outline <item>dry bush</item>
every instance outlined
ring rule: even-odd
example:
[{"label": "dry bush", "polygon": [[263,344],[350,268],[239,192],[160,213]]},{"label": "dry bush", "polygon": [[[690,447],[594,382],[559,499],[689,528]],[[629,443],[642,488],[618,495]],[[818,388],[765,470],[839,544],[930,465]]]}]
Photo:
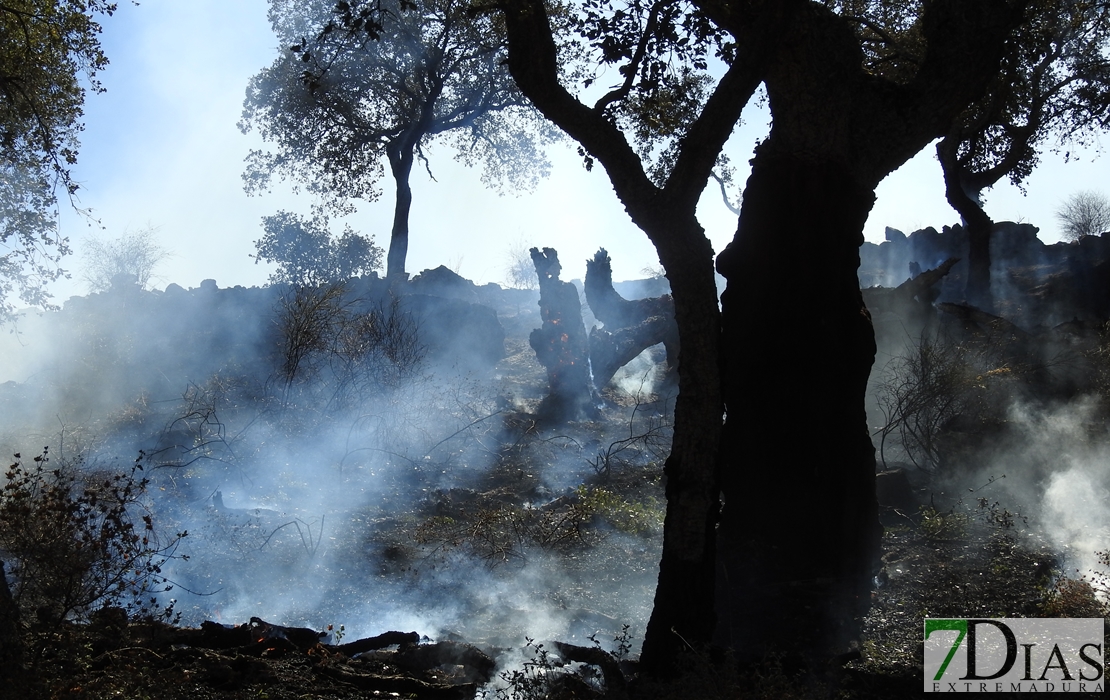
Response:
[{"label": "dry bush", "polygon": [[362,300],[350,297],[344,283],[289,287],[280,295],[277,313],[277,376],[283,383],[286,396],[294,384],[305,385],[331,408],[341,408],[355,404],[371,395],[396,388],[416,373],[423,363],[425,349],[420,342],[418,325],[411,315],[402,310],[398,299],[392,298],[368,309]]},{"label": "dry bush", "polygon": [[982,426],[1005,409],[1005,386],[1017,376],[1010,361],[995,352],[993,344],[986,340],[957,343],[947,338],[923,336],[905,355],[890,362],[884,370],[884,377],[879,387],[878,400],[885,422],[880,431],[880,460],[885,464],[888,450],[896,445],[915,466],[932,471],[948,466],[952,445],[948,438],[956,425],[968,427]]},{"label": "dry bush", "polygon": [[91,292],[105,292],[112,288],[113,280],[122,275],[132,279],[139,288],[148,289],[153,281],[153,270],[171,254],[154,240],[157,228],[149,226],[141,230],[125,234],[114,240],[103,242],[93,239],[88,240],[85,245],[83,278]]},{"label": "dry bush", "polygon": [[1108,611],[1106,603],[1097,597],[1095,588],[1089,581],[1066,578],[1059,578],[1048,593],[1042,606],[1041,613],[1048,617],[1057,618],[1089,618],[1104,617]]},{"label": "dry bush", "polygon": [[50,466],[46,448],[26,466],[18,454],[7,470],[0,502],[0,555],[10,568],[13,596],[24,614],[32,610],[42,623],[55,623],[64,619],[84,619],[101,607],[122,607],[133,612],[150,613],[148,597],[155,591],[169,591],[172,587],[161,574],[161,568],[173,555],[184,531],[163,544],[158,541],[151,516],[141,503],[149,480],[140,476],[142,466],[138,460],[128,472],[83,471],[72,465]]},{"label": "dry bush", "polygon": [[1100,193],[1093,191],[1082,191],[1073,194],[1061,204],[1055,213],[1063,235],[1068,240],[1077,241],[1086,236],[1098,235],[1110,228],[1110,200]]}]

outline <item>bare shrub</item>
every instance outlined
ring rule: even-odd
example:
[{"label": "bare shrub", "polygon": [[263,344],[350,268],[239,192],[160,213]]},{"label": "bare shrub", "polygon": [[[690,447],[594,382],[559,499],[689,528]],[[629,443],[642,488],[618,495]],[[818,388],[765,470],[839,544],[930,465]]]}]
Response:
[{"label": "bare shrub", "polygon": [[1086,236],[1097,235],[1110,229],[1110,200],[1100,193],[1088,190],[1075,193],[1062,203],[1055,213],[1065,239],[1077,241]]},{"label": "bare shrub", "polygon": [[111,289],[114,279],[121,275],[131,278],[137,286],[146,290],[152,281],[154,269],[171,254],[154,240],[157,228],[149,226],[138,231],[125,234],[116,239],[104,242],[92,239],[85,242],[83,278],[91,292],[103,292]]},{"label": "bare shrub", "polygon": [[885,466],[892,436],[910,461],[919,468],[936,470],[947,466],[951,444],[946,438],[956,425],[979,426],[1002,407],[1000,385],[1014,378],[1015,372],[1011,363],[993,352],[993,344],[987,341],[957,343],[943,336],[924,336],[903,356],[892,360],[885,369],[877,400],[886,420],[880,431],[880,457]]},{"label": "bare shrub", "polygon": [[184,531],[163,544],[158,541],[151,516],[141,502],[149,481],[140,475],[142,467],[138,459],[127,473],[84,471],[70,464],[51,469],[46,448],[26,466],[19,454],[7,470],[0,502],[0,551],[14,581],[12,596],[24,613],[33,611],[41,622],[49,624],[70,618],[83,619],[102,607],[122,607],[131,611],[148,612],[149,595],[156,591],[169,591],[172,587],[161,574],[161,567],[173,556]]},{"label": "bare shrub", "polygon": [[298,378],[309,378],[320,370],[312,361],[328,350],[337,329],[344,321],[348,314],[344,299],[345,286],[342,282],[318,286],[295,286],[284,291],[280,296],[276,321],[279,343],[277,372],[280,378],[288,385]]},{"label": "bare shrub", "polygon": [[337,408],[356,403],[370,395],[397,388],[403,381],[413,376],[422,364],[425,350],[419,340],[418,325],[411,315],[404,311],[396,297],[369,307],[362,300],[351,298],[344,283],[336,282],[317,286],[288,287],[280,297],[276,320],[278,340],[277,375],[284,384],[286,395],[295,383],[312,384],[312,389],[330,407]]},{"label": "bare shrub", "polygon": [[330,368],[336,384],[336,395],[342,399],[364,397],[369,394],[395,388],[414,375],[423,362],[425,350],[419,339],[418,326],[412,316],[400,308],[400,300],[392,296],[389,301],[380,303],[366,312],[346,315],[337,331],[330,353]]},{"label": "bare shrub", "polygon": [[643,398],[642,387],[648,376],[646,372],[642,377],[641,388],[633,395],[636,402],[628,420],[628,436],[611,442],[606,449],[597,449],[597,456],[588,460],[600,480],[606,482],[612,479],[616,473],[631,466],[658,465],[665,461],[669,453],[673,435],[673,422],[670,410],[670,400],[648,400]]},{"label": "bare shrub", "polygon": [[507,260],[505,270],[505,280],[509,288],[532,291],[537,290],[539,285],[538,278],[529,251],[530,246],[520,240],[511,247],[507,253]]}]

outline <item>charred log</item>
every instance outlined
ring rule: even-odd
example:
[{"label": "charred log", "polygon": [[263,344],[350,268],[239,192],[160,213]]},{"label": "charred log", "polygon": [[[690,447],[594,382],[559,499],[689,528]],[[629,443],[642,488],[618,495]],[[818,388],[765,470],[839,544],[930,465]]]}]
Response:
[{"label": "charred log", "polygon": [[627,697],[627,683],[619,661],[609,653],[602,649],[595,647],[586,647],[556,641],[554,644],[561,656],[568,661],[590,664],[596,666],[601,670],[605,685],[605,697],[617,699]]},{"label": "charred log", "polygon": [[404,646],[417,644],[420,636],[415,632],[404,633],[392,631],[374,637],[361,639],[345,644],[337,645],[335,649],[349,656],[364,652],[382,649],[394,645]]},{"label": "charred log", "polygon": [[940,296],[939,284],[958,262],[960,258],[950,257],[937,267],[917,274],[893,289],[877,287],[861,290],[866,305],[879,325],[885,313],[891,315],[899,325],[905,328],[924,329],[934,321],[936,313],[933,303]]},{"label": "charred log", "polygon": [[967,330],[977,330],[987,334],[994,338],[1002,339],[1012,342],[1016,341],[1021,342],[1027,341],[1031,337],[1028,333],[1007,319],[1003,318],[969,305],[945,302],[938,305],[939,309],[961,321]]},{"label": "charred log", "polygon": [[[663,342],[667,352],[668,363],[672,368],[677,367],[679,344],[674,302],[670,295],[663,295],[659,297],[630,300],[624,299],[614,288],[612,279],[611,260],[606,250],[602,247],[591,260],[587,260],[587,271],[584,285],[587,302],[595,317],[605,325],[605,330],[616,336],[621,329],[641,327],[641,331],[637,334],[638,342],[646,344],[641,349]],[[591,358],[595,359],[594,374],[597,385],[602,386],[612,377],[612,372],[602,381],[598,375],[597,360],[593,354],[592,337],[591,340]],[[654,323],[649,327],[643,324],[656,317],[663,318],[663,323]]]},{"label": "charred log", "polygon": [[663,342],[663,338],[669,335],[675,327],[673,317],[654,316],[634,326],[618,329],[613,332],[595,327],[591,330],[589,338],[590,356],[594,382],[599,387],[604,387],[619,369],[635,358],[648,348]]},{"label": "charred log", "polygon": [[636,325],[652,316],[674,316],[674,302],[670,295],[644,299],[626,300],[614,289],[612,278],[611,260],[606,250],[601,247],[592,259],[587,260],[587,270],[584,286],[586,299],[595,317],[607,326],[618,328]]},{"label": "charred log", "polygon": [[577,290],[573,285],[559,279],[561,268],[556,251],[551,248],[532,248],[530,252],[539,280],[542,327],[533,331],[530,336],[530,344],[542,365],[546,368],[549,382],[549,394],[540,406],[540,417],[557,422],[582,418],[595,418],[598,414],[597,403],[590,376],[588,341],[581,313],[581,304]]},{"label": "charred log", "polygon": [[390,693],[421,698],[441,698],[447,700],[474,698],[477,691],[477,685],[472,683],[453,685],[435,684],[404,676],[382,675],[354,672],[330,666],[320,665],[312,667],[313,672],[332,680],[351,685],[359,689],[380,693]]},{"label": "charred log", "polygon": [[939,291],[934,288],[951,270],[959,261],[959,258],[952,257],[946,260],[936,268],[925,271],[904,282],[895,289],[900,295],[907,298],[915,298],[924,303],[932,303],[939,295]]},{"label": "charred log", "polygon": [[458,642],[445,641],[429,644],[403,646],[392,658],[391,662],[403,670],[414,673],[431,670],[447,664],[465,667],[468,680],[485,683],[493,677],[496,664],[491,657],[476,647]]}]

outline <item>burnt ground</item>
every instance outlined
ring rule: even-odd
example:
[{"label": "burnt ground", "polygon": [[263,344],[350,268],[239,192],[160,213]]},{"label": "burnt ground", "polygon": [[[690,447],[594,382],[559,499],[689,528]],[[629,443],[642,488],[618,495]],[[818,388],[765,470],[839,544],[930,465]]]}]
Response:
[{"label": "burnt ground", "polygon": [[[419,640],[416,646],[389,646],[350,658],[358,643],[322,644],[313,639],[268,637],[256,642],[262,623],[208,630],[184,630],[161,624],[119,624],[117,620],[103,620],[87,625],[65,625],[28,634],[27,645],[32,675],[14,697],[27,697],[33,693],[52,698],[180,698],[237,700],[251,698],[470,698],[491,669],[484,664],[502,650],[486,648],[487,655],[466,642]],[[794,676],[782,659],[770,659],[765,665],[741,670],[700,655],[690,658],[694,675],[675,688],[633,684],[633,696],[669,698],[774,698],[803,697],[870,698],[916,697],[921,687],[921,627],[923,617],[1105,616],[1085,583],[1053,584],[1058,573],[1055,554],[1011,527],[991,521],[992,514],[952,512],[888,528],[884,541],[884,571],[865,624],[861,659],[850,662],[841,670],[819,678]],[[557,697],[599,697],[597,681],[539,685]],[[540,687],[517,681],[515,696],[490,692],[489,697],[540,697]],[[568,556],[582,555],[590,545],[580,544],[568,548]],[[423,659],[413,660],[413,649],[427,649]]]}]

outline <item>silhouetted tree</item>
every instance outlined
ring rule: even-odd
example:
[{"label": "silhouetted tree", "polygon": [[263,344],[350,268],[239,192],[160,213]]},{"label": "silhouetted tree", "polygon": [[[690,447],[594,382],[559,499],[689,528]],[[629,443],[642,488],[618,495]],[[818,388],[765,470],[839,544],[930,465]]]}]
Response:
[{"label": "silhouetted tree", "polygon": [[117,5],[101,0],[17,0],[0,4],[0,123],[0,244],[4,249],[0,259],[0,318],[14,311],[13,294],[25,303],[46,306],[50,297],[44,286],[64,274],[57,264],[70,251],[68,241],[58,233],[56,225],[58,190],[71,197],[79,187],[68,170],[76,163],[85,90],[103,91],[96,74],[109,63],[99,45],[97,15],[111,15]]},{"label": "silhouetted tree", "polygon": [[[672,450],[665,467],[668,499],[659,582],[640,665],[651,673],[667,672],[685,644],[730,643],[747,659],[777,647],[827,657],[857,633],[859,614],[867,607],[880,539],[874,488],[875,456],[864,411],[864,393],[875,351],[874,333],[856,275],[863,229],[878,182],[925,146],[949,132],[955,119],[983,94],[999,71],[1004,48],[1028,3],[1021,0],[932,0],[928,3],[785,0],[597,1],[552,9],[542,0],[475,3],[504,19],[513,79],[539,110],[579,143],[587,166],[601,163],[627,212],[653,242],[672,288],[681,347]],[[764,84],[773,118],[770,135],[757,147],[744,194],[736,237],[716,262],[729,284],[718,312],[711,247],[696,217],[696,205],[740,112],[760,84]],[[589,67],[617,67],[618,85],[587,93],[600,74]],[[707,64],[717,58],[727,67],[718,81],[710,76]],[[912,32],[918,39],[907,54],[897,39]],[[715,599],[719,552],[723,598]]]},{"label": "silhouetted tree", "polygon": [[944,174],[947,199],[964,221],[970,244],[966,300],[985,309],[991,308],[989,242],[994,223],[984,208],[981,195],[1005,176],[1019,188],[1037,164],[1040,151],[1052,140],[1060,151],[1072,144],[1085,144],[1110,121],[1110,6],[1105,3],[1049,0],[1028,4],[1025,18],[1007,45],[1004,60],[986,95],[966,111],[936,148]]},{"label": "silhouetted tree", "polygon": [[[854,633],[854,619],[866,605],[880,538],[874,493],[874,454],[863,409],[864,390],[874,354],[873,331],[857,285],[858,248],[877,182],[935,138],[946,133],[956,115],[981,94],[997,69],[1003,43],[1016,20],[1013,2],[936,0],[920,8],[921,45],[917,61],[888,56],[866,35],[868,26],[882,26],[884,3],[860,3],[850,11],[804,0],[783,2],[593,3],[581,11],[577,29],[626,80],[590,108],[565,87],[546,7],[538,1],[504,5],[513,77],[541,111],[582,144],[585,154],[603,164],[629,214],[654,242],[672,287],[682,349],[673,451],[666,466],[668,505],[659,586],[642,656],[648,668],[663,669],[683,642],[706,642],[714,636],[715,553],[719,544],[728,595],[718,602],[717,638],[755,656],[776,645],[826,655]],[[716,262],[729,284],[718,317],[709,246],[693,212],[722,146],[745,103],[763,82],[773,117],[771,134],[756,150],[735,240]],[[711,46],[729,68],[714,89],[696,74],[699,56],[687,54],[670,63],[655,58]],[[717,529],[717,489],[724,489],[726,506]],[[645,144],[662,157],[644,169]],[[799,441],[798,415],[812,417]],[[720,449],[722,397],[728,410]],[[692,77],[701,81],[702,91],[691,90]],[[633,128],[620,131],[622,113]]]},{"label": "silhouetted tree", "polygon": [[255,128],[278,148],[275,153],[251,152],[244,177],[248,193],[266,190],[274,176],[297,179],[339,211],[351,211],[351,199],[375,200],[386,161],[396,186],[396,202],[387,263],[388,276],[405,272],[412,196],[410,177],[416,160],[427,162],[427,150],[434,141],[447,142],[457,151],[456,159],[468,165],[483,164],[486,184],[531,188],[549,167],[539,148],[550,133],[514,86],[504,66],[505,50],[490,16],[470,13],[470,3],[462,0],[384,0],[375,4],[374,23],[357,26],[374,32],[349,31],[338,25],[332,9],[350,6],[322,0],[303,2],[271,0],[271,22],[284,50],[279,58],[250,81],[240,128],[245,132]]}]

